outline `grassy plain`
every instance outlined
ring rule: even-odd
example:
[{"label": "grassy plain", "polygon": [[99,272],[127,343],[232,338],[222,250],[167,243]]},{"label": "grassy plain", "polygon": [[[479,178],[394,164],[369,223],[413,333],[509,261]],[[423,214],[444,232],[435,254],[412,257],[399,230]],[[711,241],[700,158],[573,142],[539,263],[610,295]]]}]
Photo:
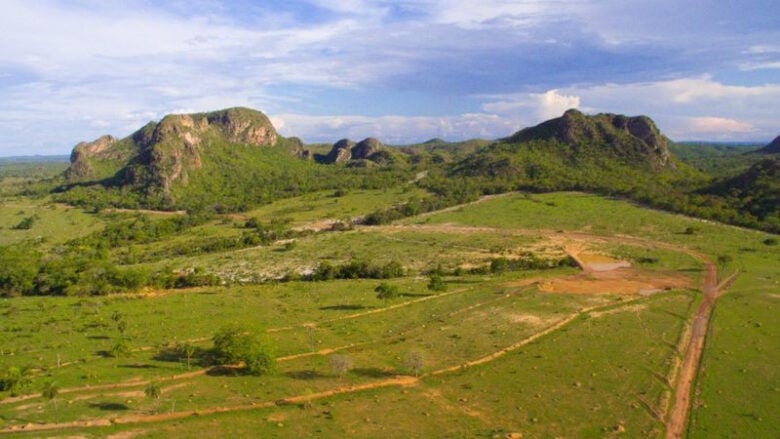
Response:
[{"label": "grassy plain", "polygon": [[[0,300],[0,366],[32,366],[31,382],[20,397],[0,396],[0,431],[20,437],[125,435],[136,437],[260,436],[385,437],[505,437],[514,431],[528,437],[661,437],[686,330],[702,295],[693,289],[677,289],[649,295],[546,293],[537,286],[552,278],[588,279],[571,268],[446,277],[447,291],[431,292],[421,271],[441,264],[447,268],[530,251],[542,254],[572,246],[630,261],[643,270],[701,279],[702,263],[681,251],[652,245],[655,241],[698,251],[717,261],[722,277],[739,270],[736,281],[717,302],[696,391],[689,433],[690,437],[736,436],[771,437],[778,427],[778,333],[777,310],[780,252],[763,242],[769,235],[645,209],[627,202],[572,192],[541,195],[515,194],[399,222],[395,226],[313,234],[299,238],[291,248],[279,244],[161,261],[175,268],[198,266],[247,274],[312,268],[320,261],[401,261],[413,275],[388,281],[400,288],[401,296],[386,303],[376,298],[377,280],[270,283],[88,298],[28,297]],[[257,377],[164,358],[159,355],[166,345],[186,341],[206,350],[215,330],[236,321],[277,349],[278,372]],[[276,203],[246,214],[266,220],[286,216],[297,226],[322,219],[354,217],[405,195],[377,191],[334,197],[326,193]],[[214,221],[173,239],[236,233],[235,223]],[[342,377],[329,364],[334,354],[348,355],[354,367]],[[40,398],[41,387],[51,379],[61,388],[53,402]],[[162,398],[154,401],[143,394],[151,380],[161,382]],[[106,353],[123,339],[131,350],[115,359]],[[647,245],[598,238],[622,235],[641,237]],[[122,334],[111,317],[117,311],[128,324]],[[97,227],[101,220],[78,212],[90,226]],[[421,358],[418,370],[410,368],[410,352]],[[17,232],[3,228],[2,239]]]}]

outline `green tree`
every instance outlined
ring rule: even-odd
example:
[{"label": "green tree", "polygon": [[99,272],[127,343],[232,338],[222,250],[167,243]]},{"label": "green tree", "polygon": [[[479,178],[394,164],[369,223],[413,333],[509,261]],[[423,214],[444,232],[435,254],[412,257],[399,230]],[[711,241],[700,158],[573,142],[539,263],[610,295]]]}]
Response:
[{"label": "green tree", "polygon": [[7,366],[0,373],[0,391],[9,391],[12,396],[18,396],[24,389],[30,385],[31,381],[29,377],[31,371],[30,367]]},{"label": "green tree", "polygon": [[162,396],[162,388],[160,383],[156,380],[151,380],[144,389],[144,393],[147,398],[155,401],[155,412],[159,409],[160,400]]},{"label": "green tree", "polygon": [[46,400],[53,404],[55,408],[55,413],[57,412],[57,408],[56,399],[59,393],[59,388],[54,382],[49,380],[45,382],[42,388],[41,396]]},{"label": "green tree", "polygon": [[230,325],[222,328],[214,335],[213,340],[214,345],[213,354],[215,361],[219,364],[233,364],[244,363],[245,370],[250,373],[256,375],[266,374],[274,371],[276,366],[275,355],[270,347],[260,342],[252,335],[238,325]]},{"label": "green tree", "polygon": [[398,287],[385,282],[378,284],[378,286],[374,289],[377,294],[377,298],[384,301],[386,305],[388,301],[398,296]]},{"label": "green tree", "polygon": [[429,279],[429,282],[427,286],[428,289],[434,291],[446,291],[447,286],[444,282],[442,277],[438,274],[432,274]]}]

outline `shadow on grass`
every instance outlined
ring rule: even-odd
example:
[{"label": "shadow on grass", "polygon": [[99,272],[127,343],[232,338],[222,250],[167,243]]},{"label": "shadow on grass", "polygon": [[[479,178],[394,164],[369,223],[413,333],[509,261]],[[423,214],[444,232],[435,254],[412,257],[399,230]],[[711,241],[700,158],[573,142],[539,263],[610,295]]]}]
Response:
[{"label": "shadow on grass", "polygon": [[85,337],[88,339],[95,340],[106,340],[110,339],[110,337],[105,335],[91,335],[93,336],[89,336]]},{"label": "shadow on grass", "polygon": [[94,408],[105,411],[122,411],[127,410],[130,408],[124,404],[120,403],[110,402],[101,402],[99,403],[89,403],[89,408]]},{"label": "shadow on grass", "polygon": [[373,378],[386,378],[391,377],[397,374],[393,371],[392,371],[375,367],[371,367],[367,368],[355,368],[351,370],[351,373],[362,377]]},{"label": "shadow on grass", "polygon": [[325,306],[318,308],[323,311],[332,310],[342,310],[346,311],[353,310],[363,310],[373,308],[373,307],[366,306],[362,305],[356,305],[342,304],[338,305]]},{"label": "shadow on grass", "polygon": [[242,376],[249,375],[248,371],[245,368],[236,366],[214,366],[207,370],[206,375],[211,376]]},{"label": "shadow on grass", "polygon": [[149,369],[158,368],[158,366],[149,364],[139,364],[135,363],[137,364],[125,364],[118,366],[122,368],[143,369]]},{"label": "shadow on grass", "polygon": [[423,293],[400,293],[399,296],[404,297],[414,298],[417,297],[429,297],[434,295],[435,294]]},{"label": "shadow on grass", "polygon": [[313,380],[317,379],[328,378],[329,377],[317,371],[313,370],[301,370],[297,371],[292,371],[284,373],[284,375],[290,378],[298,380]]}]

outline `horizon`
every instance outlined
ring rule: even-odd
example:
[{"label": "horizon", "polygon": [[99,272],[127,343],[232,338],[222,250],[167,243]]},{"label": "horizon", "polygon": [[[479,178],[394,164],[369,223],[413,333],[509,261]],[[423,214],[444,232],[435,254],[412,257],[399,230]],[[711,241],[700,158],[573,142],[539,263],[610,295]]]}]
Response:
[{"label": "horizon", "polygon": [[439,0],[369,1],[365,0],[235,1],[199,1],[161,5],[145,0],[107,4],[98,0],[7,1],[0,21],[8,36],[0,42],[0,131],[0,157],[68,155],[75,144],[109,134],[122,138],[165,114],[203,112],[242,105],[265,112],[282,136],[299,136],[305,143],[332,143],[341,138],[376,137],[390,145],[414,144],[438,137],[453,142],[475,138],[496,139],[562,114],[569,107],[590,114],[604,112],[650,116],[666,136],[686,142],[727,143],[769,143],[779,133],[773,104],[780,100],[780,2],[753,0],[734,5],[711,0],[693,5],[664,0],[649,4],[588,0],[553,2],[488,0],[459,2],[455,5]]}]

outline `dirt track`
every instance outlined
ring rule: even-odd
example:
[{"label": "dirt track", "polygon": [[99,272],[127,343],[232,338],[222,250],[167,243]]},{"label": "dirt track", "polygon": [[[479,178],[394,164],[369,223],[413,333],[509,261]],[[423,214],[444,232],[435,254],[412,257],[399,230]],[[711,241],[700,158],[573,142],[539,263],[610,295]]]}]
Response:
[{"label": "dirt track", "polygon": [[[705,264],[706,273],[701,286],[704,298],[694,317],[685,350],[682,363],[678,373],[671,408],[666,418],[666,439],[675,439],[683,437],[691,404],[691,390],[697,374],[707,335],[713,306],[720,290],[728,281],[719,287],[716,267],[707,255],[681,246],[634,237],[617,235],[613,236],[605,236],[579,232],[558,232],[546,230],[521,230],[511,229],[510,233],[588,241],[600,241],[671,250],[687,254]],[[494,229],[486,227],[471,227],[444,225],[435,225],[385,226],[388,231],[401,230],[407,227],[420,230],[442,231],[452,233],[486,232],[493,231],[506,233],[508,229]],[[586,270],[588,269],[575,255],[574,259]]]},{"label": "dirt track", "polygon": [[[702,283],[704,298],[691,325],[689,339],[677,379],[671,410],[667,417],[667,438],[679,438],[683,436],[690,407],[691,390],[699,365],[713,305],[718,295],[717,272],[716,267],[706,255],[680,246],[628,236],[604,236],[578,232],[560,232],[544,230],[501,229],[485,227],[470,227],[443,225],[417,225],[403,226],[391,226],[371,227],[372,230],[398,231],[403,230],[427,230],[454,233],[494,232],[546,237],[554,239],[593,242],[607,242],[672,250],[687,254],[704,263],[707,271]],[[113,423],[127,424],[153,422],[181,418],[194,415],[249,410],[273,406],[275,402],[265,402],[250,405],[212,408],[195,412],[182,412],[154,415],[138,415],[119,418],[52,424],[40,424],[10,427],[0,431],[2,433],[25,431],[52,430],[109,425]],[[510,352],[566,325],[584,312],[593,311],[587,308],[527,338],[487,356],[458,365],[431,372],[429,375],[443,374],[492,361]],[[322,398],[338,394],[354,392],[381,387],[415,385],[420,379],[412,377],[399,376],[390,379],[382,380],[351,387],[337,388],[312,395],[287,397],[283,401],[287,403],[296,403],[306,400]],[[138,386],[138,381],[108,385],[104,388],[116,388]],[[205,371],[196,371],[176,378],[199,375]],[[62,394],[87,389],[63,389]],[[374,310],[362,314],[384,311]],[[97,386],[88,390],[96,390],[102,386]],[[347,316],[343,318],[353,318],[356,316]],[[431,300],[427,298],[418,300]]]}]

